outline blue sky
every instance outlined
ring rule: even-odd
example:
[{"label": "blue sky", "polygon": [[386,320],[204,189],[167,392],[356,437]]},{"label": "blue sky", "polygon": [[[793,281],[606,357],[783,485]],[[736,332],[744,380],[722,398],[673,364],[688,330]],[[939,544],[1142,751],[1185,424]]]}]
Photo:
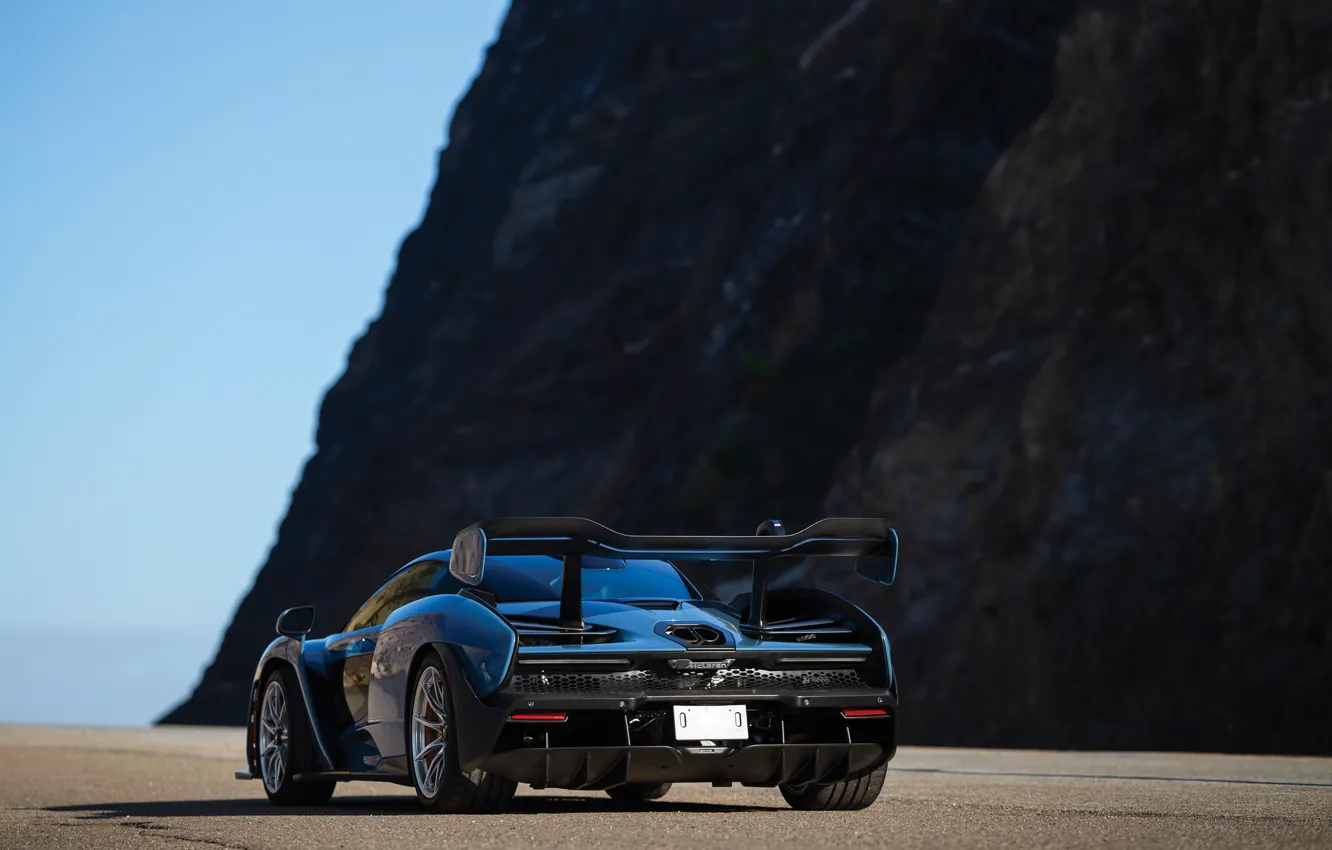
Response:
[{"label": "blue sky", "polygon": [[[39,679],[28,694],[0,697],[0,721],[47,718],[76,722],[145,722],[189,689],[270,546],[312,439],[317,402],[341,370],[351,342],[378,310],[399,242],[421,216],[452,107],[475,73],[507,5],[499,0],[394,0],[390,2],[66,0],[0,3],[0,595],[6,602],[0,633],[24,632],[56,654],[68,651],[34,637],[62,631],[177,644],[144,652],[141,669],[157,668],[154,693],[122,695],[115,707],[51,710],[71,702],[38,674],[56,662],[37,652],[24,661],[24,677]],[[0,657],[0,681],[12,681],[16,661]]]}]

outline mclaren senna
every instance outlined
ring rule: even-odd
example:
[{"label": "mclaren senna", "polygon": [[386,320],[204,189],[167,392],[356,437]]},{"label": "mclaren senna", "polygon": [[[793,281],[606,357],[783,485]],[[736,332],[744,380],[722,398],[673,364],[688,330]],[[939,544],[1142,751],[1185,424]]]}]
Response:
[{"label": "mclaren senna", "polygon": [[[863,609],[825,589],[768,587],[775,568],[794,559],[853,558],[859,575],[890,585],[897,568],[897,535],[883,519],[830,518],[791,534],[771,519],[752,536],[630,536],[580,518],[513,518],[482,521],[459,532],[451,549],[423,555],[395,572],[334,635],[312,639],[313,607],[288,608],[277,619],[277,634],[256,665],[249,703],[246,768],[236,778],[261,780],[266,795],[277,805],[312,805],[328,801],[338,781],[369,780],[410,785],[426,809],[439,812],[502,811],[521,782],[536,788],[595,789],[629,805],[661,798],[675,782],[775,786],[796,809],[860,809],[875,801],[896,748],[898,689],[885,632]],[[751,565],[751,588],[725,603],[685,574],[727,560]]]}]

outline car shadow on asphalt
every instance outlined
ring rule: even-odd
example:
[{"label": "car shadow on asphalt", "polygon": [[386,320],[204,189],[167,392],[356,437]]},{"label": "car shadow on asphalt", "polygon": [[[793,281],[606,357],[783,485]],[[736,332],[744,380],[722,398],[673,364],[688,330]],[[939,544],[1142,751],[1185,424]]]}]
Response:
[{"label": "car shadow on asphalt", "polygon": [[[301,815],[344,816],[426,815],[413,796],[349,796],[335,796],[327,805],[279,807],[261,799],[180,800],[94,803],[45,807],[45,811],[72,815],[81,819],[171,818],[244,816],[297,816]],[[665,800],[626,805],[607,799],[582,796],[542,796],[522,795],[515,798],[501,814],[512,815],[614,813],[746,813],[781,810],[779,806],[716,804]]]}]

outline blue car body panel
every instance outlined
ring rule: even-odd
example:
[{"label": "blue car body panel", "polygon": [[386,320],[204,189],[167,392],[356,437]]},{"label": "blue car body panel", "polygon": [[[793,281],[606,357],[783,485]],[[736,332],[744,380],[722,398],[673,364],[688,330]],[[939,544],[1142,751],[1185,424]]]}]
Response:
[{"label": "blue car body panel", "polygon": [[[744,635],[736,619],[713,608],[699,606],[690,601],[684,601],[677,610],[644,609],[621,603],[589,601],[584,603],[584,620],[589,623],[614,628],[620,632],[615,643],[579,647],[577,652],[589,655],[622,655],[626,652],[644,652],[679,653],[681,645],[660,633],[656,626],[662,623],[699,623],[713,626],[723,631],[727,639],[726,647],[740,653],[779,650],[790,653],[806,653],[824,655],[840,652],[867,652],[871,648],[862,643],[843,643],[793,644],[788,641],[762,640]],[[552,617],[557,613],[558,605],[550,602],[501,603],[499,610],[504,614]],[[556,655],[569,655],[569,646],[532,646],[523,648],[523,656]],[[879,633],[886,650],[888,640],[880,628]]]},{"label": "blue car body panel", "polygon": [[485,696],[497,689],[507,676],[515,655],[518,640],[516,630],[494,611],[480,602],[459,595],[435,595],[420,599],[394,611],[380,631],[371,668],[367,718],[364,725],[383,759],[400,758],[405,754],[406,733],[405,728],[410,676],[414,663],[424,648],[439,648],[453,656],[479,696]]}]

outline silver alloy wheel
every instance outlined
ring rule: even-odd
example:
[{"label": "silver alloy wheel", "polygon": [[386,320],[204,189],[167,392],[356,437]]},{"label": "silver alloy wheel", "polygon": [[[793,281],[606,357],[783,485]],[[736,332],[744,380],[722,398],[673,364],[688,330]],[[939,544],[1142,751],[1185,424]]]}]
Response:
[{"label": "silver alloy wheel", "polygon": [[290,736],[289,715],[284,692],[280,682],[276,680],[270,682],[265,692],[261,709],[258,740],[261,772],[265,787],[271,793],[277,793],[285,778],[289,759]]},{"label": "silver alloy wheel", "polygon": [[425,797],[432,798],[438,793],[446,765],[448,718],[443,678],[438,668],[428,666],[423,668],[416,684],[412,707],[412,758],[414,774],[419,790]]}]

